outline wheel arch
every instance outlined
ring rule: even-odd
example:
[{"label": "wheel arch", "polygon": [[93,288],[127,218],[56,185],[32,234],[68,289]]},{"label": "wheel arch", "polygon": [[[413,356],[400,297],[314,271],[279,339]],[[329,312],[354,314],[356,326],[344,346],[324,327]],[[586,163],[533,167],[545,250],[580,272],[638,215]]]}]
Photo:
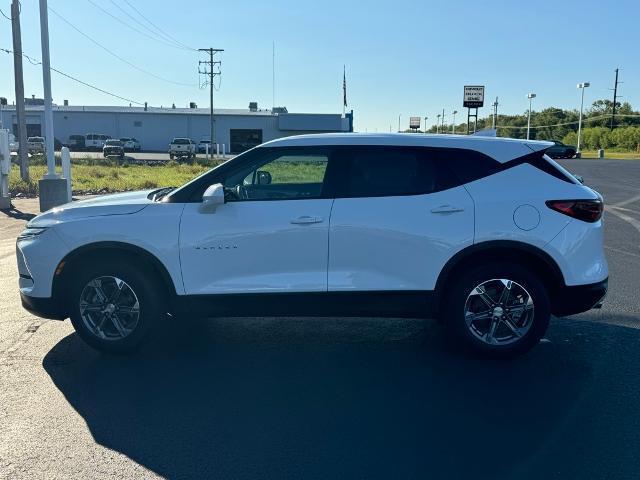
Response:
[{"label": "wheel arch", "polygon": [[564,277],[560,268],[550,255],[539,248],[523,242],[508,240],[499,240],[478,243],[468,247],[455,254],[445,265],[441,271],[436,282],[435,290],[436,294],[436,308],[439,312],[442,304],[446,285],[463,270],[472,266],[489,263],[496,261],[511,261],[530,268],[538,274],[547,288],[552,304],[554,303],[555,292],[565,286]]},{"label": "wheel arch", "polygon": [[54,274],[54,279],[52,289],[52,297],[63,305],[67,293],[68,279],[75,269],[79,267],[81,261],[85,261],[99,256],[112,255],[124,256],[151,269],[160,279],[162,284],[172,299],[177,295],[176,287],[167,269],[161,261],[153,254],[141,247],[123,242],[111,241],[103,241],[84,245],[70,252],[59,262]]}]

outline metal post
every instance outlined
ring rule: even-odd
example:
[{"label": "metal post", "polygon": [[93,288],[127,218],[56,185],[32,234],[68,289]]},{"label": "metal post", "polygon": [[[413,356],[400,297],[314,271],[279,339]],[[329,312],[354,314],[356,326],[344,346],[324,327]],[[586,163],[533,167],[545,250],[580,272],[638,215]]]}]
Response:
[{"label": "metal post", "polygon": [[208,161],[209,159],[209,144],[205,144],[205,153],[206,155],[205,157]]},{"label": "metal post", "polygon": [[398,117],[398,133],[402,132],[401,131],[401,113]]},{"label": "metal post", "polygon": [[439,133],[440,125],[440,118],[441,114],[437,114],[436,131],[437,135]]},{"label": "metal post", "polygon": [[455,134],[455,127],[456,129],[455,118],[456,114],[458,113],[457,110],[454,110],[453,113],[453,121],[452,130],[452,134]]},{"label": "metal post", "polygon": [[532,103],[532,99],[536,97],[536,93],[530,93],[526,96],[529,100],[528,122],[527,125],[527,140],[531,139],[530,138],[530,131],[531,115]]},{"label": "metal post", "polygon": [[7,209],[11,208],[10,194],[9,193],[8,182],[11,166],[9,139],[9,131],[7,130],[0,129],[0,209]]},{"label": "metal post", "polygon": [[47,162],[47,173],[43,178],[59,178],[55,171],[54,142],[54,135],[52,105],[51,78],[49,44],[47,0],[39,0],[40,12],[41,43],[42,53],[42,64],[44,95],[45,151]]},{"label": "metal post", "polygon": [[67,202],[72,202],[72,188],[71,169],[71,165],[70,152],[68,147],[62,147],[61,151],[61,155],[62,175],[66,182],[67,198]]},{"label": "metal post", "polygon": [[581,153],[580,149],[581,141],[581,132],[583,112],[584,92],[585,88],[590,86],[590,82],[585,82],[577,85],[577,88],[581,89],[581,104],[579,118],[579,122],[577,142],[577,148],[576,155],[579,159]]},{"label": "metal post", "polygon": [[424,133],[427,133],[427,122],[428,118],[426,115],[424,118]]},{"label": "metal post", "polygon": [[445,111],[443,108],[442,113],[442,132],[443,134],[446,133],[445,128]]}]

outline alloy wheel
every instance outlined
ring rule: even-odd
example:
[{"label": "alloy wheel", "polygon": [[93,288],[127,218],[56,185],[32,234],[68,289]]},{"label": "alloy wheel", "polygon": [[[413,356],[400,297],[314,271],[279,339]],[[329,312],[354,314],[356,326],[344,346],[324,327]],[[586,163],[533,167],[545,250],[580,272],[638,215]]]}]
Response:
[{"label": "alloy wheel", "polygon": [[534,314],[534,302],[528,291],[521,285],[513,280],[500,278],[484,281],[471,290],[466,300],[464,310],[466,325],[471,334],[479,340],[491,346],[509,345],[518,341],[527,334],[533,324]]},{"label": "alloy wheel", "polygon": [[134,331],[138,324],[140,316],[140,306],[136,293],[128,283],[118,277],[110,276],[102,276],[89,281],[84,287],[80,296],[79,306],[81,318],[89,331],[97,337],[103,340],[120,340],[128,336]]}]

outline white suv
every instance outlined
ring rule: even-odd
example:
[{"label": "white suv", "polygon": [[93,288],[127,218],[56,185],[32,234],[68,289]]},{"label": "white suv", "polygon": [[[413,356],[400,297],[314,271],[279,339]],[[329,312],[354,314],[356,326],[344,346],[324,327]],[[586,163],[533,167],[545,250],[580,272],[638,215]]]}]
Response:
[{"label": "white suv", "polygon": [[260,316],[273,315],[437,317],[467,344],[488,354],[507,355],[521,353],[536,345],[548,326],[550,315],[574,314],[599,305],[607,290],[608,269],[602,246],[602,197],[543,154],[553,143],[471,136],[327,134],[290,137],[263,144],[206,173],[180,188],[118,194],[68,204],[33,218],[16,242],[23,307],[40,316],[58,319],[70,318],[79,335],[93,347],[106,351],[126,351],[137,347],[152,327],[171,313],[174,322],[183,314],[191,316]]}]

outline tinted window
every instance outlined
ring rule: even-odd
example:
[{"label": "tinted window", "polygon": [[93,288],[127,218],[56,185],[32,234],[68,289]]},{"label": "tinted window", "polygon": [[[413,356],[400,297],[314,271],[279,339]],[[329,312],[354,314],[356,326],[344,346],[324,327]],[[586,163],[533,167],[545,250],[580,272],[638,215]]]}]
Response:
[{"label": "tinted window", "polygon": [[339,161],[339,171],[336,175],[336,197],[362,197],[385,196],[418,195],[425,194],[451,187],[451,176],[449,172],[440,170],[434,150],[408,147],[347,147],[340,148]]},{"label": "tinted window", "polygon": [[457,179],[459,184],[464,184],[493,174],[499,171],[501,167],[499,162],[481,153],[472,150],[443,148],[438,150],[438,158],[442,165],[450,170]]}]

